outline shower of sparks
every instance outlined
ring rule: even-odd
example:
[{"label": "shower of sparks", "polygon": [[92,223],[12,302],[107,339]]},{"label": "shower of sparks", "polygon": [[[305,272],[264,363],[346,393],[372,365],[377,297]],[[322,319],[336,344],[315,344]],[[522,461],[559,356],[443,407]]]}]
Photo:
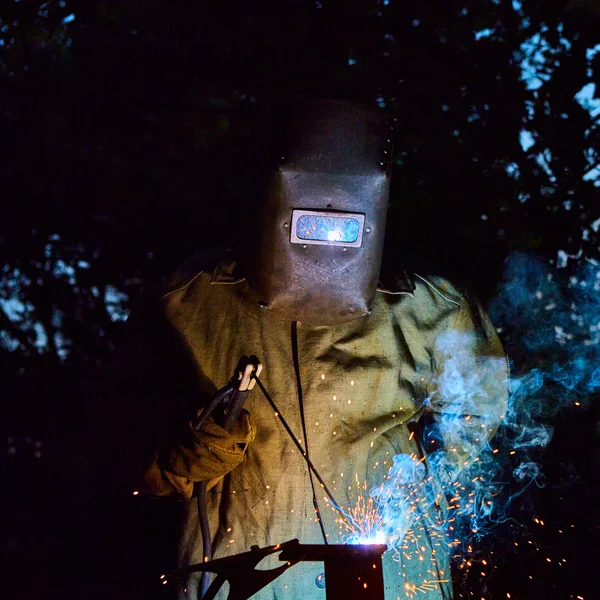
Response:
[{"label": "shower of sparks", "polygon": [[380,486],[370,489],[366,481],[361,484],[357,479],[358,495],[354,506],[348,509],[349,520],[339,520],[347,529],[345,537],[346,543],[360,544],[369,543],[387,543],[395,553],[407,550],[406,540],[414,536],[413,525],[420,526],[426,522],[433,533],[433,537],[439,537],[438,531],[446,526],[439,503],[442,497],[441,491],[436,493],[432,477],[426,475],[426,470],[422,460],[413,455],[400,454],[393,457],[393,465]]},{"label": "shower of sparks", "polygon": [[[484,555],[479,544],[473,543],[489,532],[483,528],[467,539],[459,523],[471,523],[475,512],[480,510],[478,495],[466,486],[455,483],[444,488],[437,488],[424,469],[422,461],[413,456],[399,455],[381,486],[373,488],[355,476],[355,504],[347,509],[346,518],[338,518],[341,537],[346,544],[388,544],[391,559],[399,565],[398,574],[404,578],[404,597],[411,599],[435,590],[444,585],[451,585],[450,572],[440,572],[436,557],[448,555],[457,570],[457,581],[489,580],[499,568],[494,552]],[[547,528],[545,520],[538,515],[531,515],[531,526],[510,524],[513,535],[515,552],[539,552],[536,562],[546,564],[550,568],[563,568],[567,563],[567,558],[545,554],[531,527]],[[406,574],[406,566],[417,563],[418,579]],[[508,590],[505,597],[510,599],[515,596]],[[530,582],[535,583],[533,576],[529,576]],[[583,598],[577,594],[572,598]],[[442,508],[448,503],[447,510]]]},{"label": "shower of sparks", "polygon": [[345,530],[344,536],[346,543],[357,544],[382,544],[386,543],[384,528],[383,515],[380,508],[369,494],[368,486],[366,480],[361,486],[357,476],[356,481],[359,492],[355,506],[348,509],[348,519],[339,518],[338,522]]},{"label": "shower of sparks", "polygon": [[[469,477],[468,484],[450,480],[440,482],[423,460],[414,455],[400,454],[393,457],[393,464],[379,486],[370,487],[367,481],[361,481],[355,476],[356,485],[354,495],[355,501],[338,520],[342,541],[351,544],[387,544],[392,560],[399,564],[399,573],[405,580],[404,596],[408,598],[415,598],[424,593],[435,590],[444,584],[451,585],[450,574],[440,571],[449,556],[463,579],[471,571],[481,579],[488,578],[497,568],[491,555],[482,559],[475,544],[463,540],[477,540],[488,532],[481,523],[483,515],[489,516],[493,509],[493,496],[483,493],[484,476]],[[407,581],[406,566],[411,563],[411,580]],[[539,526],[543,525],[543,520],[536,516],[534,522]],[[470,530],[465,538],[465,527]],[[477,466],[478,460],[471,463]]]},{"label": "shower of sparks", "polygon": [[[450,573],[440,572],[435,556],[455,553],[453,558],[458,559],[464,572],[477,565],[492,569],[487,561],[476,561],[468,556],[473,554],[473,547],[461,548],[462,543],[453,531],[457,519],[456,513],[460,508],[460,495],[457,491],[456,486],[452,486],[452,503],[449,510],[449,516],[444,516],[441,506],[444,490],[435,491],[432,477],[427,476],[423,462],[413,455],[398,455],[381,486],[371,489],[366,481],[360,482],[356,475],[356,502],[347,511],[347,519],[339,518],[338,522],[344,543],[353,544],[388,544],[392,560],[402,565],[413,562],[419,564],[419,581],[405,581],[404,592],[406,598],[415,598],[422,594],[437,590],[442,584],[451,585]],[[400,568],[398,573],[405,578],[404,568]],[[470,506],[468,501],[463,507]]]}]

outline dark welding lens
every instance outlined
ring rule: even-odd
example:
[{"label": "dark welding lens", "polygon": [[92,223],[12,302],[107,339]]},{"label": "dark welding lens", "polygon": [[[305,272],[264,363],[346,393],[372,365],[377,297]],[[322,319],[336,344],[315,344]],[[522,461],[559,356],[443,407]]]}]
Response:
[{"label": "dark welding lens", "polygon": [[359,222],[355,219],[349,218],[340,218],[304,215],[298,219],[296,227],[297,236],[301,239],[306,240],[313,240],[352,243],[357,240],[360,228]]},{"label": "dark welding lens", "polygon": [[294,210],[292,217],[292,226],[291,239],[292,243],[331,245],[338,245],[356,247],[361,245],[365,215],[357,213],[337,213],[314,211]]}]

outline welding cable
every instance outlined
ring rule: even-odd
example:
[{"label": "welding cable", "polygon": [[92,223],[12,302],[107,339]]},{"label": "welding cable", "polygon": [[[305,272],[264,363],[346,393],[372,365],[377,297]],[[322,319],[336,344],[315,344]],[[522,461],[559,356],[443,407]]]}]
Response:
[{"label": "welding cable", "polygon": [[[206,500],[207,484],[206,480],[197,484],[197,500],[199,524],[202,537],[203,561],[209,561],[212,557],[212,551],[210,531],[207,510],[207,498]],[[210,573],[207,571],[203,571],[198,586],[198,600],[202,599],[205,595],[210,583]]]},{"label": "welding cable", "polygon": [[[210,414],[214,413],[214,421],[222,426],[225,430],[229,431],[241,413],[244,404],[248,395],[248,390],[238,390],[239,382],[229,384],[219,392],[209,407],[194,426],[194,429],[199,430]],[[201,481],[196,486],[199,524],[202,537],[203,561],[209,561],[212,557],[212,550],[210,529],[207,511],[207,481]],[[204,597],[210,585],[210,575],[209,571],[203,571],[198,588],[198,595],[199,599]],[[228,409],[222,409],[226,405]]]},{"label": "welding cable", "polygon": [[[197,504],[199,524],[202,537],[203,560],[207,561],[211,559],[212,553],[210,529],[207,511],[207,481],[196,482]],[[234,385],[230,383],[220,390],[192,425],[192,427],[196,432],[200,431],[202,427],[217,407],[234,393]],[[202,573],[198,587],[198,599],[202,598],[205,594],[210,584],[210,574],[206,571]]]},{"label": "welding cable", "polygon": [[[293,321],[291,325],[292,353],[297,386],[298,400],[299,405],[304,442],[305,453],[307,458],[309,458],[309,449],[304,407],[302,386],[300,373],[298,344],[297,321]],[[312,492],[313,505],[321,531],[324,543],[326,546],[328,542],[321,514],[312,472],[309,469],[309,476]]]},{"label": "welding cable", "polygon": [[356,529],[360,529],[357,523],[347,514],[343,510],[337,502],[329,489],[312,462],[306,454],[303,447],[296,437],[274,402],[266,389],[258,378],[254,375],[252,375],[261,391],[274,411],[275,415],[280,421],[296,446],[310,469],[317,479],[333,506],[352,528]]},{"label": "welding cable", "polygon": [[[220,390],[200,416],[193,426],[196,431],[200,431],[201,427],[212,413],[214,422],[229,431],[240,416],[245,402],[253,386],[252,379],[257,380],[263,367],[254,355],[249,360],[246,356],[241,358],[236,369],[237,379],[235,375],[225,387]],[[207,508],[207,482],[203,481],[196,484],[199,523],[202,536],[203,556],[203,561],[208,561],[212,559],[212,543]],[[203,571],[198,587],[198,600],[205,598],[210,585],[210,575],[209,571]]]}]

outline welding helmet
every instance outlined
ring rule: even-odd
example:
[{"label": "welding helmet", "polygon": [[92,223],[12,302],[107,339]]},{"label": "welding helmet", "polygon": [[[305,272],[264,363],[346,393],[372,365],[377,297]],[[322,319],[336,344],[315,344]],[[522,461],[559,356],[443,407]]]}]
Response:
[{"label": "welding helmet", "polygon": [[382,258],[386,215],[389,198],[392,127],[391,119],[380,111],[347,101],[331,100],[312,100],[291,106],[277,122],[277,156],[268,179],[259,237],[247,276],[249,285],[259,305],[287,320],[316,325],[330,325],[351,320],[368,314],[374,301]]}]

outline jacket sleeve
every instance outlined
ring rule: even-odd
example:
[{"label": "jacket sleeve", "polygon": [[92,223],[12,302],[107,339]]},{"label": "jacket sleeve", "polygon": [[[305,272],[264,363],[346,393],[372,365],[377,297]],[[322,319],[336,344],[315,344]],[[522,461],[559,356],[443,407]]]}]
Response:
[{"label": "jacket sleeve", "polygon": [[500,340],[488,316],[476,301],[463,299],[460,308],[437,334],[433,349],[434,385],[428,401],[446,454],[447,465],[456,473],[474,461],[494,436],[507,410],[508,396],[508,363]]}]

